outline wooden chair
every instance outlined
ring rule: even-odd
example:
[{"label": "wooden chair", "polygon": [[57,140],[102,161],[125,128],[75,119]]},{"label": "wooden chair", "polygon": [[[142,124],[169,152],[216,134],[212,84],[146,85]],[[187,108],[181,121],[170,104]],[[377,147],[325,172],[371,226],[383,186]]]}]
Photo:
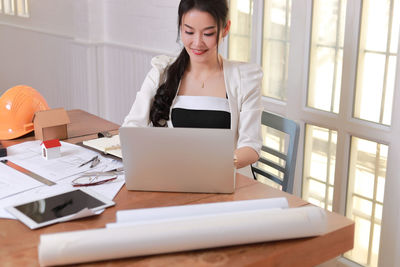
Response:
[{"label": "wooden chair", "polygon": [[[262,125],[286,134],[288,138],[287,152],[283,153],[277,150],[272,148],[267,144],[263,144],[259,160],[252,167],[253,176],[257,181],[257,175],[260,175],[282,186],[282,190],[289,193],[293,193],[294,176],[299,136],[299,131],[300,129],[298,124],[292,120],[282,117],[278,115],[263,111],[261,121]],[[267,170],[263,165],[266,165],[275,172],[280,173],[283,175],[276,175]],[[280,159],[281,164],[275,160],[271,160],[271,157],[274,158]]]}]

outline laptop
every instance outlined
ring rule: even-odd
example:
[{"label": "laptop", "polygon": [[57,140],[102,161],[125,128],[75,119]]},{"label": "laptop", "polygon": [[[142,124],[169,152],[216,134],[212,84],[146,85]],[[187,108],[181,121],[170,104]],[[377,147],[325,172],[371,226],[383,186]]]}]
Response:
[{"label": "laptop", "polygon": [[131,127],[121,127],[119,131],[123,162],[125,173],[126,186],[128,190],[186,192],[211,193],[232,193],[235,189],[235,170],[233,162],[233,154],[234,150],[233,133],[230,129],[172,128],[149,127],[145,128]]}]

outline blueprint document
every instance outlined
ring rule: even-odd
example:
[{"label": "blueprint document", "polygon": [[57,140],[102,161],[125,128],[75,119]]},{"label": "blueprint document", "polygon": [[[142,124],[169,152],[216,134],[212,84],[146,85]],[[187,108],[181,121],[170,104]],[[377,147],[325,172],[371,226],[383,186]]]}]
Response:
[{"label": "blueprint document", "polygon": [[[94,168],[90,168],[90,164],[79,167],[82,163],[86,162],[98,154],[95,152],[73,144],[62,142],[61,151],[61,156],[57,158],[48,160],[44,159],[41,154],[41,140],[26,142],[7,148],[8,156],[1,159],[7,159],[18,165],[51,181],[56,182],[59,180],[72,175],[90,170],[95,170]],[[98,165],[104,165],[105,161],[111,161],[110,159],[104,158],[102,164]]]},{"label": "blueprint document", "polygon": [[[0,218],[15,218],[4,210],[5,207],[16,204],[30,201],[44,197],[62,193],[72,189],[72,180],[80,176],[86,172],[99,172],[122,168],[122,162],[117,160],[104,157],[98,153],[80,146],[64,142],[61,142],[61,157],[49,160],[44,159],[41,155],[41,140],[21,143],[7,148],[8,157],[0,157],[0,160],[7,159],[20,166],[45,178],[56,183],[56,185],[49,186],[41,183],[30,177],[15,170],[4,164],[0,164]],[[113,199],[124,184],[124,175],[118,175],[117,179],[109,183],[90,187],[90,189],[107,197]],[[89,164],[79,167],[83,163],[97,155],[101,162],[95,167],[91,168]]]},{"label": "blueprint document", "polygon": [[0,163],[0,200],[8,196],[28,190],[43,185],[42,183],[35,180],[15,170],[4,164]]}]

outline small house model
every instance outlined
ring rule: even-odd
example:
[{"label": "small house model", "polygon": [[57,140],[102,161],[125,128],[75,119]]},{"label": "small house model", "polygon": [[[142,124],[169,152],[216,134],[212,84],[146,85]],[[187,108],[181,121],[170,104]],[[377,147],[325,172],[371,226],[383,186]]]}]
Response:
[{"label": "small house model", "polygon": [[58,139],[60,140],[68,138],[67,126],[70,122],[67,112],[62,108],[53,109],[40,111],[36,112],[33,120],[35,135],[36,139],[45,141],[46,140]]},{"label": "small house model", "polygon": [[54,139],[52,140],[47,140],[42,142],[41,144],[42,156],[46,159],[53,159],[59,157],[60,157],[61,152],[60,151],[61,144],[58,139]]}]

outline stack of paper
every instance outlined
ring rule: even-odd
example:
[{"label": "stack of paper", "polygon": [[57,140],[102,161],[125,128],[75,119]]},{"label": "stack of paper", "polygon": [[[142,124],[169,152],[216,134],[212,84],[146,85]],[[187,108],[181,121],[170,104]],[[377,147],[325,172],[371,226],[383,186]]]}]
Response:
[{"label": "stack of paper", "polygon": [[[298,208],[281,209],[282,202],[278,201],[270,206],[268,200],[250,201],[229,202],[217,204],[211,204],[196,208],[192,206],[188,209],[180,206],[167,208],[130,211],[125,214],[118,214],[126,219],[110,228],[41,235],[39,249],[39,261],[42,266],[69,264],[128,257],[165,253],[252,243],[314,236],[324,234],[326,227],[326,216],[324,211],[317,207],[310,206]],[[265,208],[260,208],[260,203],[266,203]],[[190,212],[195,208],[200,213]],[[169,213],[174,214],[166,217],[163,216]],[[129,218],[136,220],[132,222]]]}]

